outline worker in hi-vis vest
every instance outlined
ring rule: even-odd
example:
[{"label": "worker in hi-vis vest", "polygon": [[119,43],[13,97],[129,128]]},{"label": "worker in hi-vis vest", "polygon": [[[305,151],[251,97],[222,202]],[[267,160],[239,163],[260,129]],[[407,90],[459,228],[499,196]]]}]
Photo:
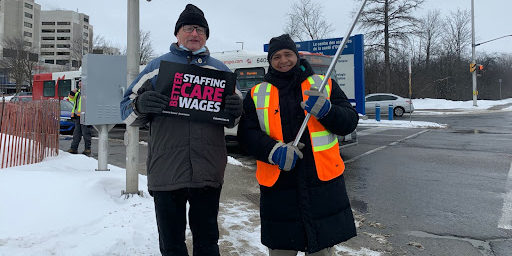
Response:
[{"label": "worker in hi-vis vest", "polygon": [[[268,247],[270,256],[295,255],[299,251],[303,251],[310,255],[335,255],[333,246],[356,236],[356,230],[343,176],[345,166],[340,154],[337,135],[347,135],[355,130],[359,119],[358,114],[336,82],[323,76],[314,74],[311,65],[305,60],[300,58],[295,44],[288,34],[270,39],[267,59],[270,65],[263,82],[253,87],[244,100],[244,113],[239,124],[238,135],[241,145],[257,159],[256,177],[260,187],[260,195],[261,239],[263,244]],[[308,112],[312,115],[298,146],[293,146],[293,142]],[[324,79],[329,79],[322,93],[318,89]]]},{"label": "worker in hi-vis vest", "polygon": [[67,152],[74,154],[78,154],[78,147],[80,142],[83,135],[84,141],[84,149],[82,153],[87,156],[91,156],[91,126],[80,124],[81,104],[81,91],[82,81],[80,80],[78,84],[78,89],[74,89],[68,94],[69,101],[73,103],[73,109],[72,107],[71,117],[75,125],[73,133],[73,137],[71,145]]}]

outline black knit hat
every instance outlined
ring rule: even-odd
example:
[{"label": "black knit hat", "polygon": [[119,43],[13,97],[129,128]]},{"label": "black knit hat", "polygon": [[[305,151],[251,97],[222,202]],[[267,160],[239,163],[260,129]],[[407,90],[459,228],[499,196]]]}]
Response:
[{"label": "black knit hat", "polygon": [[209,29],[208,24],[204,16],[204,15],[203,11],[199,9],[199,8],[192,4],[187,4],[184,10],[180,15],[176,23],[175,28],[174,35],[177,35],[178,32],[181,27],[185,25],[198,25],[205,28],[206,30],[206,36],[208,39],[209,35]]},{"label": "black knit hat", "polygon": [[276,52],[283,49],[287,49],[291,50],[296,53],[297,56],[299,57],[298,51],[295,43],[288,34],[284,34],[277,37],[272,38],[269,43],[268,53],[267,58],[270,64],[272,55]]}]

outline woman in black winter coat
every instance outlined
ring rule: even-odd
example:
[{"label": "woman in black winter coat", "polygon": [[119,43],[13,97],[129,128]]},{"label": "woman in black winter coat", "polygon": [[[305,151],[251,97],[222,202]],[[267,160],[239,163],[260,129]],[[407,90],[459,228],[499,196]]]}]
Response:
[{"label": "woman in black winter coat", "polygon": [[[269,164],[279,165],[280,171],[277,181],[271,186],[260,185],[261,197],[260,201],[261,235],[262,243],[269,248],[269,255],[296,255],[298,251],[304,251],[309,255],[334,255],[333,246],[354,237],[356,232],[353,216],[342,175],[327,181],[321,181],[318,177],[308,128],[304,133],[300,141],[305,146],[301,149],[291,145],[295,138],[305,117],[305,110],[300,106],[303,100],[301,83],[313,74],[312,68],[306,60],[300,59],[295,44],[287,34],[271,39],[268,52],[269,70],[265,76],[265,81],[276,87],[279,93],[279,111],[283,138],[283,144],[272,138],[263,131],[259,123],[255,105],[250,93],[244,98],[244,113],[239,124],[238,134],[241,145],[259,161]],[[355,130],[358,122],[358,115],[337,83],[332,81],[330,97],[311,118],[322,115],[318,120],[325,129],[336,135],[346,135]],[[287,154],[278,154],[287,151]],[[280,163],[286,163],[287,167]]]}]

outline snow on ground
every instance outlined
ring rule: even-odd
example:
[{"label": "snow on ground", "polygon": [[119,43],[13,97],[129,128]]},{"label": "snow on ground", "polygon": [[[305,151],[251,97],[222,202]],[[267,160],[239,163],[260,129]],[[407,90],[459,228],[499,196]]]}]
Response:
[{"label": "snow on ground", "polygon": [[[147,177],[139,174],[139,187],[144,192],[144,197],[137,196],[126,198],[120,194],[125,187],[125,169],[109,165],[110,172],[98,172],[93,170],[98,166],[97,160],[81,155],[74,155],[61,151],[58,156],[48,158],[40,163],[9,168],[0,170],[0,256],[33,255],[43,256],[50,255],[159,255],[158,238],[153,201],[147,191]],[[219,223],[220,229],[225,230],[218,243],[232,255],[266,255],[267,250],[260,242],[259,212],[257,208],[246,202],[230,201],[220,204]],[[337,246],[337,250],[348,255],[381,255],[377,252],[362,248],[357,250],[343,246]],[[230,158],[229,162],[235,164],[240,162]],[[190,231],[186,233],[190,240]]]},{"label": "snow on ground", "polygon": [[467,101],[456,101],[441,99],[435,99],[425,98],[423,99],[413,99],[413,104],[416,110],[432,110],[436,109],[438,110],[442,109],[447,110],[485,110],[493,106],[505,104],[512,103],[512,98],[501,100],[478,100],[477,103],[478,106],[476,107],[473,106],[473,100]]},{"label": "snow on ground", "polygon": [[389,121],[391,120],[385,120],[377,121],[374,119],[369,119],[365,120],[361,119],[359,121],[359,126],[376,126],[383,127],[406,128],[445,128],[448,126],[445,124],[441,124],[432,122],[420,121],[413,121],[395,120]]},{"label": "snow on ground", "polygon": [[[427,99],[413,99],[413,104],[415,109],[412,115],[446,115],[455,114],[484,113],[499,110],[493,110],[490,108],[501,105],[512,104],[512,98],[501,100],[492,101],[488,100],[477,100],[477,107],[473,107],[473,101],[455,101],[440,99]],[[403,120],[393,120],[391,121],[387,120],[387,115],[381,116],[381,121],[377,122],[374,115],[365,120],[360,117],[359,126],[376,126],[402,128],[446,128],[447,124],[441,124],[432,122],[418,121],[408,121],[407,118],[410,113],[405,113]],[[498,111],[512,111],[512,106],[504,108]]]},{"label": "snow on ground", "polygon": [[[125,169],[109,165],[111,172],[98,172],[93,170],[98,166],[97,160],[81,155],[72,155],[61,150],[59,156],[47,158],[40,163],[9,168],[0,170],[0,256],[27,255],[159,255],[157,230],[153,202],[147,191],[147,180],[145,176],[139,176],[139,187],[144,193],[144,197],[137,196],[126,198],[119,193],[125,188]],[[257,208],[246,202],[230,201],[221,203],[219,217],[219,227],[227,232],[219,241],[222,247],[234,254],[243,255],[266,255],[266,249],[260,242],[260,229],[258,224],[259,216]],[[470,113],[476,110],[486,112],[492,106],[512,103],[512,99],[497,101],[478,101],[479,106],[474,108],[471,101],[460,102],[431,99],[417,99],[413,100],[417,113]],[[360,125],[402,127],[443,128],[444,124],[404,120],[380,121],[360,119]],[[380,253],[364,248],[357,250],[342,246],[337,246],[337,251],[346,255],[380,255]],[[233,165],[243,165],[231,156],[227,161]],[[512,106],[505,109],[512,110]]]}]

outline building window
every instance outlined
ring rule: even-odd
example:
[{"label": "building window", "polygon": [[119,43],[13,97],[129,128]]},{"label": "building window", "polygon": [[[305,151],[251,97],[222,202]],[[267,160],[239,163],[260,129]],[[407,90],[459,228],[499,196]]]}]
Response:
[{"label": "building window", "polygon": [[41,48],[55,48],[55,45],[51,44],[41,44]]},{"label": "building window", "polygon": [[42,40],[55,40],[55,37],[41,37]]},{"label": "building window", "polygon": [[28,22],[24,22],[24,26],[30,28],[34,27],[33,26],[32,24]]},{"label": "building window", "polygon": [[56,60],[56,64],[59,65],[68,65],[69,61],[70,60]]},{"label": "building window", "polygon": [[42,25],[55,25],[55,22],[42,22]]},{"label": "building window", "polygon": [[[51,97],[55,96],[55,81],[53,80],[46,80],[48,81],[43,81],[43,96],[46,97]],[[45,60],[46,63],[48,63],[48,60]],[[51,63],[53,64],[53,60],[50,61],[52,61]]]},{"label": "building window", "polygon": [[42,29],[42,33],[55,33],[55,29]]},{"label": "building window", "polygon": [[46,58],[45,63],[51,64],[55,64],[55,61],[52,59],[47,59]]},{"label": "building window", "polygon": [[57,33],[70,33],[70,29],[57,29]]},{"label": "building window", "polygon": [[70,37],[57,37],[57,40],[70,40]]},{"label": "building window", "polygon": [[41,55],[50,56],[52,56],[56,53],[52,52],[41,52]]},{"label": "building window", "polygon": [[89,17],[84,17],[84,22],[89,23]]},{"label": "building window", "polygon": [[88,26],[86,25],[82,26],[85,28],[83,29],[88,29]]},{"label": "building window", "polygon": [[24,15],[27,19],[28,18],[32,19],[33,17],[33,15],[29,13],[25,12],[24,11]]},{"label": "building window", "polygon": [[32,37],[32,33],[30,32],[24,31],[24,36],[28,37]]},{"label": "building window", "polygon": [[32,47],[32,43],[30,42],[24,41],[24,46],[31,47]]},{"label": "building window", "polygon": [[57,52],[57,55],[62,55],[60,56],[65,55],[70,55],[70,52]]},{"label": "building window", "polygon": [[70,45],[68,44],[57,44],[57,48],[70,48]]},{"label": "building window", "polygon": [[24,6],[29,9],[33,9],[33,5],[28,3],[24,3]]},{"label": "building window", "polygon": [[70,25],[70,22],[57,22],[57,25]]},{"label": "building window", "polygon": [[84,32],[83,34],[86,39],[88,37],[88,33]]}]

